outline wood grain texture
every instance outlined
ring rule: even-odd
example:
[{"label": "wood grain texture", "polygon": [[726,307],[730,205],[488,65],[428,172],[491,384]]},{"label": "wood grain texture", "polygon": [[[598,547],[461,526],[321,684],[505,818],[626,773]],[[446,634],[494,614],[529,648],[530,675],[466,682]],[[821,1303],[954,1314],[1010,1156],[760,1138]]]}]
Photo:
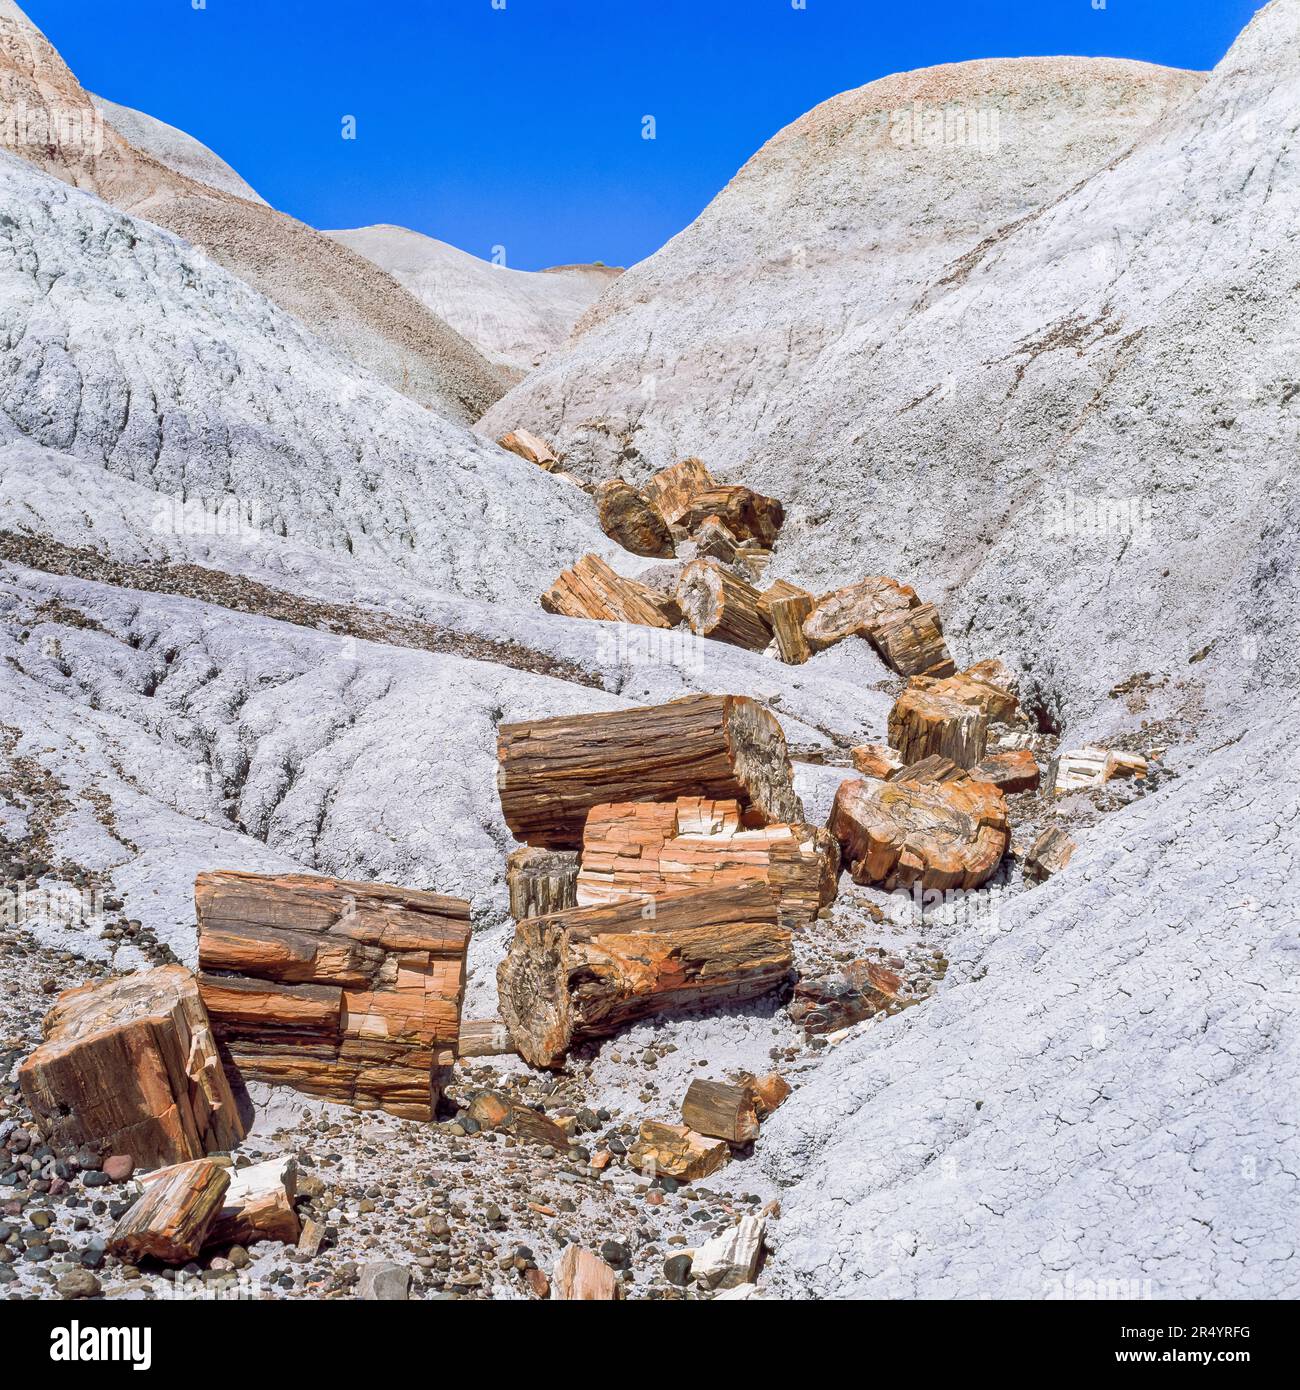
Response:
[{"label": "wood grain texture", "polygon": [[108,1251],[133,1264],[147,1257],[169,1264],[184,1264],[196,1258],[202,1249],[210,1227],[220,1212],[230,1180],[229,1171],[205,1158],[174,1166],[147,1185],[144,1193],[121,1218],[109,1238]]},{"label": "wood grain texture", "polygon": [[656,558],[671,558],[675,552],[673,536],[661,512],[642,492],[621,479],[606,480],[598,486],[595,496],[599,523],[605,534],[633,554]]},{"label": "wood grain texture", "polygon": [[759,1132],[759,1121],[756,1097],[749,1086],[696,1078],[691,1083],[683,1100],[681,1109],[682,1121],[690,1129],[700,1134],[724,1140],[733,1146],[743,1146],[755,1141]]},{"label": "wood grain texture", "polygon": [[670,526],[676,526],[696,496],[715,485],[715,480],[700,459],[692,457],[656,472],[642,489],[645,496],[655,506]]},{"label": "wood grain texture", "polygon": [[507,859],[507,881],[511,916],[517,920],[568,909],[577,905],[576,884],[580,859],[576,852],[539,849],[525,846],[511,852]]},{"label": "wood grain texture", "polygon": [[622,622],[660,628],[673,628],[682,619],[675,600],[633,580],[622,577],[596,555],[588,554],[572,567],[564,571],[541,597],[541,607],[549,613],[576,618]]},{"label": "wood grain texture", "polygon": [[763,651],[772,639],[772,629],[759,604],[759,591],[714,560],[705,558],[693,561],[684,568],[676,595],[678,606],[694,633],[749,650]]}]

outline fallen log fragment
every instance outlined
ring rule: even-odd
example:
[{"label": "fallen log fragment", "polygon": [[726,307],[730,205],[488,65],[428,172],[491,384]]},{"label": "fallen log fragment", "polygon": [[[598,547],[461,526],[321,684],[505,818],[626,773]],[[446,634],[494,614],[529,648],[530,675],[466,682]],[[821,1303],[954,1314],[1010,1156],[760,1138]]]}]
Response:
[{"label": "fallen log fragment", "polygon": [[642,1121],[638,1138],[628,1153],[628,1163],[647,1177],[668,1176],[681,1181],[694,1181],[710,1175],[726,1163],[731,1152],[725,1140],[706,1137],[685,1126],[671,1125],[654,1121]]},{"label": "fallen log fragment", "polygon": [[913,682],[899,695],[889,715],[888,739],[906,765],[934,755],[945,757],[965,768],[973,767],[985,754],[989,720],[979,705],[967,703],[943,688],[945,682],[923,683]]},{"label": "fallen log fragment", "polygon": [[620,803],[593,808],[587,817],[576,897],[579,906],[656,897],[693,888],[718,887],[750,880],[767,883],[776,893],[782,926],[805,927],[835,899],[840,865],[839,846],[829,832],[819,827],[780,824],[746,830],[737,801],[693,797],[655,803]]},{"label": "fallen log fragment", "polygon": [[730,565],[736,561],[738,553],[737,539],[717,515],[709,515],[697,526],[691,538],[695,544],[696,556],[714,559],[725,565]]},{"label": "fallen log fragment", "polygon": [[828,828],[839,838],[848,869],[856,882],[891,889],[919,884],[924,889],[975,888],[995,872],[1010,839],[1006,803],[1001,793],[990,784],[959,775],[944,781],[911,779],[905,773],[888,782],[862,779],[845,780],[836,793]]},{"label": "fallen log fragment", "polygon": [[1032,881],[1042,882],[1064,869],[1077,849],[1075,841],[1063,830],[1058,827],[1049,827],[1039,834],[1025,859],[1023,869],[1024,877]]},{"label": "fallen log fragment", "polygon": [[772,630],[759,605],[759,591],[713,560],[701,558],[685,566],[676,594],[677,604],[695,634],[750,650],[763,651],[772,639]]},{"label": "fallen log fragment", "polygon": [[883,1011],[894,1012],[900,1006],[903,982],[897,975],[875,962],[859,961],[853,963],[841,974],[810,980],[799,980],[787,1011],[790,1018],[811,1036],[837,1031]]},{"label": "fallen log fragment", "polygon": [[470,1057],[508,1055],[515,1053],[514,1043],[504,1022],[498,1018],[481,1020],[462,1020],[457,1048],[457,1056],[461,1058]]},{"label": "fallen log fragment", "polygon": [[521,921],[497,975],[501,1012],[521,1057],[535,1067],[559,1067],[573,1042],[608,1037],[628,1024],[666,1010],[706,1008],[763,995],[787,981],[793,964],[791,930],[781,926],[774,893],[761,883],[747,882],[724,888],[685,891],[657,899],[629,901]]},{"label": "fallen log fragment", "polygon": [[169,1167],[122,1216],[107,1242],[109,1251],[134,1264],[147,1257],[169,1264],[183,1264],[198,1257],[211,1226],[221,1209],[230,1180],[229,1171],[205,1158]]},{"label": "fallen log fragment", "polygon": [[780,502],[743,486],[716,484],[695,493],[684,510],[672,522],[679,530],[692,534],[707,518],[716,517],[740,543],[751,541],[763,548],[772,549],[784,520],[784,509]]},{"label": "fallen log fragment", "polygon": [[1005,794],[1013,794],[1037,789],[1040,784],[1040,770],[1031,749],[1010,749],[986,754],[973,770],[972,775],[978,779],[990,782]]},{"label": "fallen log fragment", "polygon": [[896,749],[880,744],[865,744],[851,748],[850,755],[854,769],[866,776],[888,781],[906,766],[905,760]]},{"label": "fallen log fragment", "polygon": [[500,1092],[488,1090],[479,1092],[472,1097],[467,1112],[470,1118],[483,1129],[505,1132],[544,1145],[549,1145],[563,1151],[567,1150],[573,1141],[574,1120],[570,1117],[563,1121],[556,1120],[528,1106],[515,1104]]},{"label": "fallen log fragment", "polygon": [[777,581],[759,595],[759,609],[772,628],[781,659],[788,664],[802,664],[811,658],[812,650],[804,634],[803,625],[815,606],[816,600],[811,593],[785,581]]},{"label": "fallen log fragment", "polygon": [[197,876],[195,894],[199,936],[200,988],[216,1034],[246,1077],[289,1086],[323,1098],[414,1119],[430,1119],[454,1057],[458,1039],[470,926],[468,902],[423,891],[303,875],[271,876],[219,871]]},{"label": "fallen log fragment", "polygon": [[598,519],[603,532],[631,553],[652,558],[670,558],[676,553],[672,534],[661,512],[643,493],[621,479],[611,479],[599,485],[595,494]]},{"label": "fallen log fragment", "polygon": [[758,1138],[759,1122],[756,1098],[751,1088],[742,1084],[737,1085],[698,1078],[692,1081],[682,1102],[681,1112],[683,1123],[691,1130],[703,1135],[724,1140],[733,1146],[743,1146]]},{"label": "fallen log fragment", "polygon": [[525,846],[511,852],[507,859],[507,880],[511,916],[517,920],[563,910],[577,905],[576,884],[579,866],[579,856],[576,852],[539,849]]},{"label": "fallen log fragment", "polygon": [[176,964],[63,992],[43,1022],[45,1040],[20,1066],[18,1077],[24,1096],[52,1147],[63,1153],[85,1146],[100,1151],[131,1154],[139,1167],[152,1167],[199,1158],[206,1153],[229,1150],[243,1138],[244,1130],[196,982],[188,970]]},{"label": "fallen log fragment", "polygon": [[931,604],[923,604],[884,622],[876,631],[871,640],[881,658],[890,669],[905,676],[947,677],[955,672],[955,664],[947,647],[937,609]]},{"label": "fallen log fragment", "polygon": [[670,526],[676,526],[698,494],[715,486],[715,481],[701,460],[691,457],[655,473],[642,489],[648,501],[655,506]]},{"label": "fallen log fragment", "polygon": [[544,440],[534,433],[521,428],[500,437],[497,442],[499,446],[548,471],[553,471],[559,466],[559,460]]},{"label": "fallen log fragment", "polygon": [[614,801],[656,801],[691,796],[734,799],[760,823],[803,821],[802,806],[793,788],[792,771],[781,726],[761,704],[745,696],[690,696],[663,705],[502,725],[498,737],[498,787],[504,819],[516,839],[538,847],[579,849],[586,817],[592,807]]},{"label": "fallen log fragment", "polygon": [[554,1300],[567,1301],[618,1301],[621,1297],[621,1291],[616,1273],[603,1259],[584,1248],[571,1244],[560,1253],[552,1272],[550,1297]]},{"label": "fallen log fragment", "polygon": [[776,1110],[791,1093],[792,1088],[779,1073],[773,1072],[758,1076],[746,1073],[742,1077],[742,1083],[746,1085],[755,1099],[756,1107],[760,1120]]},{"label": "fallen log fragment", "polygon": [[562,572],[540,599],[541,606],[547,613],[575,618],[623,622],[661,628],[673,628],[682,618],[675,601],[634,580],[622,577],[596,555],[588,554],[570,568]]},{"label": "fallen log fragment", "polygon": [[818,652],[850,636],[860,636],[872,642],[886,623],[904,614],[921,603],[914,589],[885,576],[874,576],[824,595],[818,599],[803,625],[804,635],[812,651]]},{"label": "fallen log fragment", "polygon": [[[240,1168],[225,1169],[230,1182],[203,1239],[203,1249],[236,1244],[247,1246],[267,1239],[296,1245],[300,1234],[300,1224],[294,1208],[297,1174],[296,1162],[290,1154]],[[139,1181],[146,1192],[156,1183],[171,1180],[177,1169],[172,1166],[143,1175]]]}]

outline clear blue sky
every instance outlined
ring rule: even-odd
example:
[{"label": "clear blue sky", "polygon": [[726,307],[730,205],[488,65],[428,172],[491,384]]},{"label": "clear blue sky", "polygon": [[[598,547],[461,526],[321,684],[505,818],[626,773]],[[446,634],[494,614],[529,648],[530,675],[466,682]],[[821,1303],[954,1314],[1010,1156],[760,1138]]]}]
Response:
[{"label": "clear blue sky", "polygon": [[[504,10],[480,0],[19,0],[89,89],[184,128],[220,153],[275,206],[322,229],[388,222],[415,228],[486,257],[500,244],[510,265],[527,270],[579,260],[631,265],[686,226],[764,140],[821,100],[892,72],[977,57],[1069,54],[1118,56],[1198,69],[1217,63],[1260,0],[1109,0],[1095,10],[1093,0],[936,0],[914,5],[866,0],[789,0],[505,0]],[[357,117],[357,140],[341,139],[343,116]],[[641,138],[645,114],[656,119],[656,140]]]}]

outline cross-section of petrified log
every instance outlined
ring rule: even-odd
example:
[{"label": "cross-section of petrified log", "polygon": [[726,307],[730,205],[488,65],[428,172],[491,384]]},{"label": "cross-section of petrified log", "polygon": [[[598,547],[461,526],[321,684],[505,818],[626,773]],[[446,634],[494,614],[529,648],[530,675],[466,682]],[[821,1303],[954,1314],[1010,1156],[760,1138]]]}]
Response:
[{"label": "cross-section of petrified log", "polygon": [[912,683],[900,694],[891,711],[888,722],[888,739],[906,765],[933,755],[943,756],[966,768],[973,767],[985,754],[989,720],[978,704],[967,703],[943,688],[945,683]]},{"label": "cross-section of petrified log", "polygon": [[245,1076],[290,1086],[324,1098],[415,1119],[429,1119],[457,1046],[470,927],[468,902],[414,889],[301,875],[269,876],[220,871],[198,875],[195,886],[202,993],[216,1032]]},{"label": "cross-section of petrified log", "polygon": [[63,993],[44,1020],[45,1041],[21,1064],[19,1079],[23,1093],[53,1147],[63,1152],[86,1145],[96,1150],[131,1154],[140,1168],[169,1164],[232,1148],[245,1134],[196,983],[189,971],[177,964],[82,987]]},{"label": "cross-section of petrified log", "polygon": [[819,651],[847,637],[857,635],[873,642],[885,623],[901,616],[919,604],[920,600],[913,589],[885,576],[873,576],[820,597],[803,624],[804,635],[813,651]]},{"label": "cross-section of petrified log", "polygon": [[724,1140],[732,1145],[743,1146],[758,1138],[759,1122],[756,1098],[751,1088],[742,1084],[732,1084],[697,1078],[691,1082],[683,1101],[681,1111],[683,1123],[697,1133]]},{"label": "cross-section of petrified log", "polygon": [[701,1008],[762,995],[787,981],[792,965],[791,931],[780,925],[775,897],[765,884],[750,882],[719,889],[692,890],[649,901],[635,900],[520,921],[510,951],[496,972],[501,1012],[521,1056],[533,1066],[560,1066],[572,1042],[609,1036],[625,1025],[666,1010]]},{"label": "cross-section of petrified log", "polygon": [[803,632],[803,625],[817,601],[811,593],[783,580],[778,580],[759,595],[759,609],[772,628],[782,660],[789,664],[802,664],[810,658],[812,651]]},{"label": "cross-section of petrified log", "polygon": [[749,881],[763,881],[776,892],[782,925],[801,928],[812,921],[820,909],[834,901],[839,871],[839,847],[833,836],[818,826],[777,824],[755,829],[744,829],[737,801],[681,798],[672,803],[621,803],[595,807],[587,817],[577,891],[579,907]]},{"label": "cross-section of petrified log", "polygon": [[511,914],[516,920],[561,911],[577,905],[576,884],[580,858],[576,852],[540,849],[524,846],[511,852],[507,859],[507,880]]},{"label": "cross-section of petrified log", "polygon": [[955,672],[955,664],[947,647],[938,613],[932,604],[923,604],[882,623],[871,640],[882,660],[893,670],[905,676],[945,677]]},{"label": "cross-section of petrified log", "polygon": [[522,427],[499,438],[497,442],[499,446],[512,452],[547,471],[552,471],[559,465],[559,460],[543,439]]},{"label": "cross-section of petrified log", "polygon": [[910,682],[911,688],[921,689],[940,694],[953,701],[975,707],[982,711],[990,724],[1010,724],[1024,722],[1015,692],[978,673],[994,674],[999,670],[1005,671],[998,662],[990,661],[975,665],[962,672],[938,679],[927,676],[914,676]]},{"label": "cross-section of petrified log", "polygon": [[887,890],[919,884],[925,889],[974,888],[986,881],[996,869],[1008,844],[1006,800],[993,785],[962,776],[945,781],[918,781],[899,776],[888,782],[855,778],[840,784],[830,817],[830,828],[840,841],[852,877],[859,883],[883,886]]},{"label": "cross-section of petrified log", "polygon": [[973,775],[978,779],[990,782],[1006,795],[1036,789],[1040,783],[1040,770],[1032,752],[1028,749],[1009,749],[986,754],[973,770]]},{"label": "cross-section of petrified log", "polygon": [[751,650],[762,651],[772,639],[772,629],[759,606],[759,591],[712,559],[699,559],[685,566],[676,594],[678,606],[695,634]]},{"label": "cross-section of petrified log", "polygon": [[663,705],[502,725],[498,737],[498,788],[504,817],[514,837],[533,846],[580,849],[585,818],[594,806],[614,801],[662,801],[688,795],[737,800],[755,823],[803,822],[802,808],[794,789],[785,739],[777,721],[763,706],[744,696],[690,696]]},{"label": "cross-section of petrified log", "polygon": [[588,554],[573,566],[562,572],[541,598],[541,606],[546,612],[567,617],[624,622],[662,628],[673,628],[682,618],[675,600],[633,580],[622,577],[596,555]]},{"label": "cross-section of petrified log", "polygon": [[628,1153],[628,1163],[646,1176],[668,1176],[684,1181],[694,1181],[712,1174],[727,1161],[730,1155],[728,1144],[723,1140],[696,1133],[687,1126],[671,1125],[655,1121],[642,1121],[639,1137]]},{"label": "cross-section of petrified log", "polygon": [[230,1181],[229,1171],[205,1158],[173,1166],[147,1186],[143,1196],[132,1205],[120,1219],[109,1240],[108,1250],[134,1264],[146,1256],[170,1264],[183,1264],[199,1255],[210,1227],[219,1213]]},{"label": "cross-section of petrified log", "polygon": [[686,508],[678,515],[673,524],[690,535],[707,517],[717,517],[739,542],[751,541],[769,550],[773,545],[784,519],[784,509],[779,501],[738,485],[715,485],[696,493]]},{"label": "cross-section of petrified log", "polygon": [[[203,1249],[236,1244],[246,1246],[265,1240],[273,1240],[288,1244],[297,1243],[301,1227],[294,1206],[297,1177],[296,1163],[292,1155],[283,1155],[241,1168],[225,1169],[230,1180],[219,1207],[203,1238]],[[139,1180],[146,1192],[156,1183],[169,1181],[177,1174],[177,1165],[144,1174]]]},{"label": "cross-section of petrified log", "polygon": [[647,498],[659,511],[670,526],[676,525],[696,497],[702,492],[715,486],[715,481],[701,460],[692,457],[657,472],[644,486],[642,490]]},{"label": "cross-section of petrified log", "polygon": [[640,491],[621,479],[611,479],[599,485],[595,497],[599,522],[605,534],[632,553],[643,556],[661,558],[672,557],[675,552],[673,537],[663,516],[655,505]]}]

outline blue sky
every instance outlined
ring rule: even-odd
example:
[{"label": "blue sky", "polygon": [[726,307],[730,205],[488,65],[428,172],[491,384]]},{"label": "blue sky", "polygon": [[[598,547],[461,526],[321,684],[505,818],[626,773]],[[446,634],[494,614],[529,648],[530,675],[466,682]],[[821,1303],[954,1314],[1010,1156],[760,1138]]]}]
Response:
[{"label": "blue sky", "polygon": [[[486,257],[502,245],[507,263],[523,270],[574,261],[636,262],[689,223],[763,141],[814,104],[891,72],[970,58],[1061,54],[1120,56],[1190,68],[1213,67],[1257,7],[1258,0],[1104,0],[937,1],[912,5],[855,0],[747,0],[503,0],[321,0],[19,0],[89,89],[178,125],[214,148],[277,207],[321,229],[387,222],[413,227]],[[343,117],[356,117],[356,140],[342,139]],[[646,115],[655,117],[655,140],[641,138]]]}]

